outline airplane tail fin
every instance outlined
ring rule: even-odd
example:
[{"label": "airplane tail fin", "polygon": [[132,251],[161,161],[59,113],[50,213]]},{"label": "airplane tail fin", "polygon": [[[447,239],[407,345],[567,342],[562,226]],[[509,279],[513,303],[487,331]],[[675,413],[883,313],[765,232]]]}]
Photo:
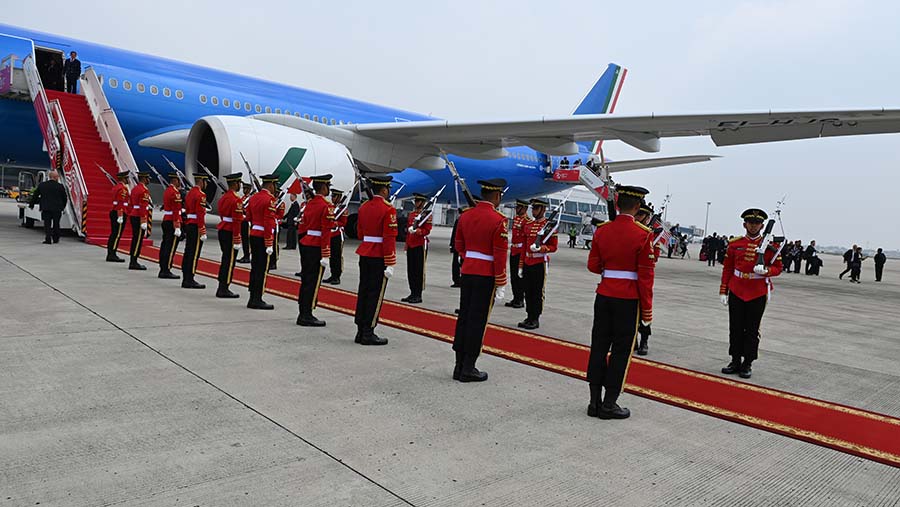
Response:
[{"label": "airplane tail fin", "polygon": [[[595,114],[609,114],[614,112],[627,72],[627,69],[611,62],[605,71],[576,108],[572,115]],[[603,141],[579,142],[578,144],[584,147],[591,153],[595,154],[599,153]]]}]

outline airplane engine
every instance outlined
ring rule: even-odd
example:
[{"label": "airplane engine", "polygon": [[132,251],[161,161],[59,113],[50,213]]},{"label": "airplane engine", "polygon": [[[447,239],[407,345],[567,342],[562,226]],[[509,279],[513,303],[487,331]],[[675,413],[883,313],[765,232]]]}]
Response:
[{"label": "airplane engine", "polygon": [[[234,116],[208,116],[197,120],[191,128],[185,153],[185,165],[189,176],[199,169],[198,160],[214,174],[221,177],[236,172],[243,172],[243,182],[249,182],[249,176],[243,159],[247,160],[256,177],[275,172],[282,176],[281,182],[288,185],[295,180],[290,167],[296,168],[299,174],[303,177],[329,173],[333,175],[332,183],[334,187],[346,191],[351,189],[355,180],[355,175],[348,149],[342,144],[305,131],[253,119]],[[207,188],[208,201],[213,202],[215,198],[211,193],[219,193],[214,184]]]}]

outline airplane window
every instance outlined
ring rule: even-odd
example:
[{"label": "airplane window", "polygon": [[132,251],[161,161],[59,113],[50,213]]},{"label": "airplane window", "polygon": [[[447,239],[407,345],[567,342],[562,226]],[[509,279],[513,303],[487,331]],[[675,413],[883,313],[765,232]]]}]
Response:
[{"label": "airplane window", "polygon": [[171,95],[171,91],[169,88],[165,87],[163,89],[163,95],[166,97],[170,97]]},{"label": "airplane window", "polygon": [[129,91],[132,89],[132,85],[130,81],[126,80],[123,83],[123,89],[127,90],[125,91]]},{"label": "airplane window", "polygon": [[281,110],[280,108],[276,108],[275,111],[276,114],[281,114]]},{"label": "airplane window", "polygon": [[159,91],[157,86],[155,85],[151,85],[150,88],[150,93],[155,96],[159,94],[158,93]]},{"label": "airplane window", "polygon": [[321,124],[322,123],[327,125],[328,121],[326,117],[323,116],[321,120]]},{"label": "airplane window", "polygon": [[284,113],[285,115],[289,115],[292,113],[288,110],[285,110]]},{"label": "airplane window", "polygon": [[236,109],[239,110],[241,109],[241,102],[237,100],[236,100],[233,102],[235,110]]},{"label": "airplane window", "polygon": [[223,106],[226,107],[230,107],[231,104],[230,99],[226,98],[223,98],[222,101]]},{"label": "airplane window", "polygon": [[142,83],[137,83],[136,88],[139,93],[144,93],[145,91],[145,85]]},{"label": "airplane window", "polygon": [[343,125],[344,123],[344,121],[343,120],[339,120],[339,125]]},{"label": "airplane window", "polygon": [[184,97],[184,95],[183,91],[179,90],[176,90],[175,94],[177,99],[181,101]]},{"label": "airplane window", "polygon": [[216,106],[219,104],[219,100],[217,97],[213,96],[211,99],[212,105]]},{"label": "airplane window", "polygon": [[244,105],[244,107],[245,111],[250,112],[252,108],[252,106],[249,102],[245,102]]},{"label": "airplane window", "polygon": [[331,126],[336,124],[336,120],[332,118],[330,121]]},{"label": "airplane window", "polygon": [[262,106],[258,104],[255,105],[255,110],[257,113],[261,113],[262,111]]},{"label": "airplane window", "polygon": [[109,83],[112,88],[117,88],[118,86],[118,80],[115,78],[110,78]]},{"label": "airplane window", "polygon": [[317,115],[314,115],[312,121],[317,122],[319,121]]},{"label": "airplane window", "polygon": [[270,106],[266,106],[265,108],[265,112],[267,113],[271,113],[272,111],[271,107]]},{"label": "airplane window", "polygon": [[310,119],[310,115],[307,113],[306,113],[303,115],[304,119],[308,120]]},{"label": "airplane window", "polygon": [[292,114],[296,117],[300,117],[301,116],[299,112],[295,112]]},{"label": "airplane window", "polygon": [[206,95],[205,94],[201,94],[199,97],[199,99],[202,104],[206,104],[208,100]]}]

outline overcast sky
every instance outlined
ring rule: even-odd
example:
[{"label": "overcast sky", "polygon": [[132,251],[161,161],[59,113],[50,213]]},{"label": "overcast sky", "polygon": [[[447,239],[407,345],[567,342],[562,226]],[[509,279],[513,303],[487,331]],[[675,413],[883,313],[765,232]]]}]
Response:
[{"label": "overcast sky", "polygon": [[[468,1],[174,1],[135,2],[51,1],[21,2],[4,12],[4,22],[457,120],[568,114],[611,61],[630,69],[616,111],[621,114],[756,111],[794,109],[900,107],[900,29],[900,2],[818,0],[731,2]],[[707,138],[663,140],[661,155],[714,154],[724,157],[706,164],[645,170],[619,175],[618,182],[647,186],[656,205],[668,193],[672,195],[668,220],[702,227],[710,200],[709,232],[735,233],[740,230],[739,212],[750,206],[772,211],[780,197],[788,195],[783,214],[787,236],[826,245],[861,244],[900,250],[897,230],[900,135],[881,135],[718,148]],[[606,143],[607,156],[619,160],[649,156],[621,143]]]}]

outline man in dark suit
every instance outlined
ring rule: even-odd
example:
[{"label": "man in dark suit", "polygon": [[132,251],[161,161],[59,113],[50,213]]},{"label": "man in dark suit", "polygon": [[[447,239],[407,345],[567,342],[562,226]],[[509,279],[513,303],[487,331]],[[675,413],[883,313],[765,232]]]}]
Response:
[{"label": "man in dark suit", "polygon": [[286,233],[286,241],[285,250],[293,250],[297,248],[297,219],[300,212],[300,208],[296,194],[289,194],[291,204],[282,222],[281,227]]},{"label": "man in dark suit", "polygon": [[74,94],[77,93],[77,83],[81,73],[81,62],[77,58],[77,52],[71,51],[69,59],[65,61],[63,68],[66,81],[66,92]]},{"label": "man in dark suit", "polygon": [[65,187],[58,182],[59,176],[58,172],[54,170],[48,173],[49,179],[39,184],[32,196],[29,207],[33,209],[35,204],[39,205],[44,226],[45,236],[44,244],[51,244],[51,238],[53,243],[58,243],[60,235],[60,220],[62,211],[64,210],[67,203],[67,195]]},{"label": "man in dark suit", "polygon": [[886,256],[883,252],[883,248],[878,248],[876,253],[874,257],[875,267],[876,282],[881,282],[883,273],[883,269],[886,262]]}]

